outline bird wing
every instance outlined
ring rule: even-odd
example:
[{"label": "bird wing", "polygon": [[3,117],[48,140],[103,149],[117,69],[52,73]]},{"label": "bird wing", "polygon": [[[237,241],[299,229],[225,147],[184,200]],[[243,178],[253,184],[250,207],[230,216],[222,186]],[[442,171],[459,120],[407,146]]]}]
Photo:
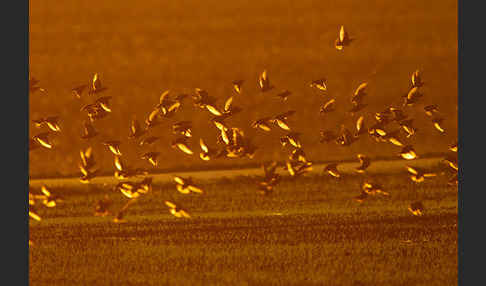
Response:
[{"label": "bird wing", "polygon": [[354,96],[356,96],[360,94],[362,92],[363,92],[366,87],[367,87],[368,83],[366,82],[362,83],[361,83],[355,91]]},{"label": "bird wing", "polygon": [[170,93],[170,90],[167,90],[163,92],[162,93],[159,99],[159,103],[162,104],[163,104]]},{"label": "bird wing", "polygon": [[213,115],[217,116],[221,116],[223,114],[218,110],[217,109],[217,108],[212,105],[208,104],[205,105],[209,112],[210,111]]},{"label": "bird wing", "polygon": [[208,153],[209,151],[208,147],[204,142],[202,138],[200,138],[200,141],[199,141],[201,149],[205,152]]},{"label": "bird wing", "polygon": [[339,35],[340,42],[343,42],[345,39],[346,33],[344,29],[344,27],[345,26],[341,25]]},{"label": "bird wing", "polygon": [[226,101],[224,107],[224,111],[226,112],[230,111],[232,104],[233,100],[233,96],[230,96]]}]

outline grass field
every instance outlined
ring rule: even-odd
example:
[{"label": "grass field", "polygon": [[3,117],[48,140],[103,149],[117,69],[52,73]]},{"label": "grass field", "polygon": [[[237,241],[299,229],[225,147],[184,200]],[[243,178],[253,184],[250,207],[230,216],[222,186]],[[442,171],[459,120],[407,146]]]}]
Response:
[{"label": "grass field", "polygon": [[[308,175],[294,180],[285,177],[270,196],[257,195],[255,178],[243,176],[231,179],[200,181],[205,193],[201,195],[184,195],[177,192],[173,183],[158,184],[128,210],[125,223],[117,224],[111,221],[112,217],[93,217],[94,203],[107,194],[114,202],[113,210],[120,208],[126,201],[121,194],[101,185],[88,185],[68,189],[60,187],[52,188],[52,193],[62,195],[65,201],[56,207],[38,209],[43,221],[31,221],[29,235],[34,244],[29,251],[29,285],[457,285],[457,188],[446,186],[442,178],[434,178],[419,184],[412,183],[405,174],[397,175],[375,174],[369,178],[381,184],[391,195],[372,197],[361,204],[352,199],[358,195],[364,178],[360,176],[344,176],[340,181],[327,176]],[[191,219],[173,218],[163,200],[172,200],[180,204],[192,215]],[[414,200],[421,200],[426,208],[422,217],[413,216],[406,208]]]},{"label": "grass field", "polygon": [[[442,151],[457,137],[457,1],[310,1],[168,1],[149,0],[137,3],[107,0],[96,4],[83,1],[30,1],[29,71],[48,91],[48,97],[37,93],[30,94],[29,119],[60,114],[62,133],[53,136],[54,150],[35,150],[30,153],[29,168],[31,176],[64,176],[78,173],[79,149],[92,145],[101,170],[113,169],[112,157],[99,142],[110,139],[121,140],[125,159],[135,167],[150,168],[148,164],[138,158],[146,150],[127,140],[130,121],[134,116],[142,122],[157,102],[162,90],[171,89],[174,94],[191,92],[198,86],[217,98],[219,107],[232,91],[231,80],[244,79],[243,94],[233,102],[245,110],[228,120],[229,125],[242,128],[260,147],[255,156],[255,161],[282,160],[286,151],[279,147],[278,138],[285,133],[276,129],[269,134],[259,133],[250,127],[250,122],[261,117],[275,115],[290,109],[298,110],[289,123],[294,130],[302,133],[302,142],[310,160],[336,160],[353,158],[359,152],[374,156],[396,156],[397,148],[386,144],[377,144],[367,139],[359,141],[349,148],[318,144],[319,129],[337,130],[342,123],[351,129],[359,113],[353,117],[347,115],[350,95],[361,82],[369,82],[365,122],[370,123],[373,112],[381,111],[387,106],[401,101],[400,96],[408,91],[411,72],[420,69],[425,83],[422,90],[425,96],[417,106],[404,110],[414,121],[420,132],[407,142],[415,145],[418,154]],[[189,167],[204,168],[206,163],[172,149],[168,146],[173,137],[170,131],[171,124],[180,120],[192,120],[194,124],[192,144],[196,150],[198,139],[202,136],[210,146],[215,144],[216,130],[209,122],[210,113],[195,109],[189,102],[179,114],[155,129],[152,134],[163,138],[154,148],[164,155],[158,168]],[[94,98],[74,99],[70,88],[90,81],[95,72],[99,73],[103,82],[108,88],[105,95],[113,96],[112,102],[113,112],[106,118],[96,122],[95,126],[102,134],[86,143],[79,138],[85,116],[78,111],[85,104],[92,102]],[[434,103],[438,104],[446,134],[438,133],[423,113],[422,106]],[[340,25],[344,25],[355,40],[340,53],[333,47]],[[266,68],[276,89],[263,96],[257,89],[257,77]],[[331,98],[336,98],[336,112],[326,117],[319,116],[319,105]],[[309,82],[322,77],[327,79],[329,89],[325,96],[309,87]],[[248,163],[246,159],[210,161],[208,165],[232,166]],[[275,94],[286,88],[293,93],[285,103],[279,101]],[[42,131],[30,124],[30,136]]]}]

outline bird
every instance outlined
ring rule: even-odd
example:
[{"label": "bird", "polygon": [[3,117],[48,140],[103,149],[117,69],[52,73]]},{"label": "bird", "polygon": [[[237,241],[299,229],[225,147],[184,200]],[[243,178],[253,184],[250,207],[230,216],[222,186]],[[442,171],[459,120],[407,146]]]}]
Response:
[{"label": "bird", "polygon": [[145,121],[146,127],[147,129],[155,126],[160,124],[160,122],[158,120],[160,113],[161,112],[159,108],[154,108],[149,114],[149,115]]},{"label": "bird", "polygon": [[360,104],[366,95],[366,94],[365,90],[368,85],[368,83],[367,82],[363,82],[358,86],[352,96],[351,101],[353,104],[358,105]]},{"label": "bird", "polygon": [[52,149],[53,145],[52,144],[49,140],[49,137],[50,133],[48,132],[43,132],[33,136],[32,139],[43,147],[48,149]]},{"label": "bird", "polygon": [[406,167],[408,172],[411,174],[410,178],[412,179],[411,180],[417,183],[423,182],[427,177],[434,177],[438,174],[431,172],[427,172],[421,169],[416,167],[412,167],[407,165]]},{"label": "bird", "polygon": [[387,109],[392,116],[391,121],[394,121],[399,122],[403,121],[407,119],[407,116],[402,109],[395,107],[390,107]]},{"label": "bird", "polygon": [[341,25],[339,33],[339,37],[335,40],[335,48],[338,50],[343,50],[345,45],[346,46],[350,44],[349,43],[353,40],[349,38],[347,33],[345,30],[343,25]]},{"label": "bird", "polygon": [[109,106],[109,101],[110,101],[112,97],[110,96],[105,96],[98,98],[95,102],[95,104],[99,105],[104,111],[108,112],[112,112],[112,110]]},{"label": "bird", "polygon": [[33,121],[36,127],[40,128],[41,126],[45,124],[49,129],[55,132],[59,132],[62,130],[61,129],[59,125],[59,116],[55,115],[57,116],[50,116],[43,118],[38,119]]},{"label": "bird", "polygon": [[280,141],[283,146],[284,146],[288,143],[297,148],[301,148],[302,146],[299,139],[301,133],[297,132],[290,132],[285,136],[280,138]]},{"label": "bird", "polygon": [[356,130],[355,137],[357,137],[366,133],[366,128],[364,122],[364,116],[362,115],[357,119],[356,124]]},{"label": "bird", "polygon": [[234,80],[233,82],[232,80],[233,87],[237,94],[241,94],[242,90],[242,86],[244,82],[244,80]]},{"label": "bird", "polygon": [[157,158],[160,154],[160,152],[147,152],[143,154],[142,153],[141,159],[148,160],[155,168],[158,164]]},{"label": "bird", "polygon": [[414,202],[413,202],[409,205],[408,210],[415,216],[422,216],[424,211],[424,206],[421,201],[416,201]]},{"label": "bird", "polygon": [[41,191],[43,195],[42,202],[44,206],[51,208],[57,206],[57,205],[59,202],[63,202],[63,199],[58,195],[52,195],[51,193],[45,185],[42,185],[41,187]]},{"label": "bird", "polygon": [[113,203],[111,199],[109,199],[108,195],[105,195],[104,198],[97,201],[94,207],[94,216],[101,216],[103,217],[109,215],[110,213],[109,209]]},{"label": "bird", "polygon": [[102,142],[102,144],[108,147],[111,152],[115,155],[121,156],[122,154],[120,150],[120,146],[121,142],[117,140],[109,140],[111,141],[106,141]]},{"label": "bird", "polygon": [[351,133],[343,124],[341,127],[341,135],[338,136],[335,140],[336,143],[341,146],[349,146],[357,140],[357,138],[351,134]]},{"label": "bird", "polygon": [[96,162],[95,162],[93,153],[92,152],[92,148],[91,146],[82,151],[81,149],[80,153],[81,161],[78,166],[82,174],[82,175],[79,179],[81,183],[89,183],[91,179],[95,177],[98,172],[98,169],[95,169]]},{"label": "bird", "polygon": [[292,161],[286,161],[286,165],[283,170],[287,170],[291,176],[295,178],[304,174],[311,171],[313,169],[312,164],[312,162]]},{"label": "bird", "polygon": [[279,114],[270,120],[270,122],[277,124],[277,126],[278,126],[284,130],[289,131],[290,131],[290,127],[287,123],[288,116],[289,117],[295,114],[295,110],[289,110],[289,111]]},{"label": "bird", "polygon": [[433,117],[432,120],[432,122],[436,130],[437,129],[439,132],[444,133],[445,131],[445,130],[442,126],[443,118],[437,117]]},{"label": "bird", "polygon": [[114,158],[114,164],[116,169],[121,172],[125,170],[124,165],[122,162],[121,157],[117,155],[115,155]]},{"label": "bird", "polygon": [[83,84],[78,86],[77,86],[71,89],[72,95],[77,98],[80,99],[84,91],[88,86],[87,84]]},{"label": "bird", "polygon": [[141,128],[141,127],[137,119],[133,118],[131,122],[130,131],[129,135],[128,136],[129,140],[131,138],[138,138],[146,133],[146,130]]},{"label": "bird", "polygon": [[458,146],[458,141],[456,140],[448,149],[453,152],[456,152],[457,154]]},{"label": "bird", "polygon": [[269,123],[273,120],[269,117],[265,117],[265,118],[258,119],[254,121],[251,125],[253,128],[262,130],[268,132],[272,131]]},{"label": "bird", "polygon": [[413,123],[413,119],[406,119],[408,120],[403,120],[399,122],[399,124],[404,132],[406,133],[406,137],[408,138],[414,135],[417,131],[417,129],[412,125]]},{"label": "bird", "polygon": [[98,169],[92,170],[87,169],[87,167],[82,165],[83,164],[79,164],[80,172],[81,170],[82,175],[79,179],[80,182],[84,184],[90,183],[90,180],[94,178],[97,174],[98,173]]},{"label": "bird", "polygon": [[382,136],[384,140],[386,140],[394,145],[402,147],[403,145],[404,147],[404,143],[399,139],[398,135],[400,131],[401,130],[393,130],[395,131],[387,132],[386,135]]},{"label": "bird", "polygon": [[307,163],[307,159],[305,153],[302,148],[296,148],[290,153],[289,158],[289,160],[294,161],[299,161],[305,163]]},{"label": "bird", "polygon": [[356,168],[356,171],[359,173],[364,173],[369,166],[370,166],[371,162],[370,158],[367,156],[362,154],[358,154],[357,156],[359,160],[361,165]]},{"label": "bird", "polygon": [[321,114],[326,113],[327,113],[331,112],[335,110],[335,99],[332,99],[328,101],[322,106],[321,105],[320,112]]},{"label": "bird", "polygon": [[85,120],[83,124],[84,124],[83,134],[81,136],[82,139],[89,139],[95,137],[99,134],[94,127],[91,122],[92,121],[87,121]]},{"label": "bird", "polygon": [[155,108],[160,110],[160,114],[165,117],[172,117],[177,111],[181,107],[181,103],[182,99],[187,95],[180,95],[174,100],[170,99],[169,94],[170,96],[170,90],[165,90],[161,95],[159,98],[159,104],[157,104]]},{"label": "bird", "polygon": [[438,107],[437,105],[433,104],[432,105],[428,105],[424,107],[424,110],[427,116],[432,117],[437,113],[439,112]]},{"label": "bird", "polygon": [[192,96],[194,100],[194,105],[202,109],[205,109],[208,104],[213,106],[217,98],[210,96],[206,90],[199,88],[195,88],[195,92]]},{"label": "bird", "polygon": [[383,190],[383,189],[382,185],[374,182],[366,181],[362,184],[362,191],[366,193],[368,195],[372,195],[383,194],[381,195],[389,196],[389,193]]},{"label": "bird", "polygon": [[283,90],[283,91],[275,95],[280,98],[284,101],[286,101],[291,94],[292,94],[291,92],[287,90]]},{"label": "bird", "polygon": [[200,152],[200,158],[205,161],[209,161],[211,159],[215,157],[217,157],[221,154],[214,150],[209,148],[202,138],[200,138],[199,142],[202,152]]},{"label": "bird", "polygon": [[187,144],[187,137],[181,137],[174,139],[171,144],[172,148],[177,148],[183,152],[189,155],[192,155],[193,153],[193,152]]},{"label": "bird", "polygon": [[124,218],[127,210],[128,208],[129,207],[136,202],[138,197],[134,197],[136,198],[132,198],[123,206],[122,207],[117,213],[113,220],[113,222],[118,223],[125,223],[126,221]]},{"label": "bird", "polygon": [[340,178],[341,176],[341,175],[337,168],[338,164],[339,163],[330,163],[325,166],[323,170],[324,173],[328,173],[330,175],[335,178]]},{"label": "bird", "polygon": [[47,95],[47,90],[37,85],[39,82],[39,80],[38,80],[33,77],[29,76],[29,93],[33,93],[32,94],[38,91],[43,92],[41,93]]},{"label": "bird", "polygon": [[181,207],[170,201],[164,201],[164,202],[169,208],[170,213],[176,217],[181,218],[191,218],[191,217],[187,211],[181,208]]},{"label": "bird", "polygon": [[188,194],[192,192],[195,193],[199,193],[199,194],[203,193],[203,190],[199,187],[194,184],[192,178],[183,178],[178,176],[174,176],[174,180],[176,183],[176,188],[180,193],[184,194]]},{"label": "bird", "polygon": [[418,101],[418,99],[422,97],[423,95],[419,92],[419,88],[417,87],[412,87],[406,95],[404,95],[405,99],[403,106],[411,106]]},{"label": "bird", "polygon": [[106,90],[107,88],[102,85],[99,74],[97,73],[95,73],[92,80],[92,84],[90,93],[93,94],[99,93]]},{"label": "bird", "polygon": [[411,76],[411,81],[412,87],[420,87],[424,84],[421,78],[419,70],[418,69],[414,71]]},{"label": "bird", "polygon": [[458,161],[455,155],[456,154],[447,154],[445,158],[441,161],[443,162],[453,170],[457,172],[458,170]]},{"label": "bird", "polygon": [[326,79],[324,78],[319,78],[321,79],[314,80],[310,83],[310,87],[315,88],[322,91],[327,91]]},{"label": "bird", "polygon": [[100,104],[95,102],[95,103],[88,104],[84,105],[81,109],[81,111],[86,111],[89,118],[91,122],[101,119],[105,117],[109,114]]},{"label": "bird", "polygon": [[260,74],[258,82],[261,92],[266,92],[273,89],[274,87],[270,82],[266,69]]},{"label": "bird", "polygon": [[182,135],[186,137],[192,137],[192,125],[191,121],[178,121],[172,125],[172,130],[173,134],[178,134]]},{"label": "bird", "polygon": [[115,190],[119,190],[124,196],[130,199],[138,198],[141,194],[142,193],[138,192],[137,185],[136,183],[130,182],[120,182],[115,186]]},{"label": "bird", "polygon": [[333,131],[329,130],[321,130],[320,133],[320,137],[319,142],[322,143],[328,143],[333,141],[337,139],[338,135]]},{"label": "bird", "polygon": [[95,165],[96,163],[94,159],[93,151],[91,146],[85,149],[80,151],[81,163],[84,167],[88,169],[92,169]]},{"label": "bird", "polygon": [[212,114],[216,116],[222,116],[223,114],[220,110],[213,105],[211,104],[205,104],[206,109]]},{"label": "bird", "polygon": [[140,141],[139,145],[142,146],[150,145],[154,143],[156,141],[160,139],[160,137],[154,136],[150,136],[145,138],[144,138]]},{"label": "bird", "polygon": [[37,214],[34,210],[29,210],[29,217],[37,221],[41,221],[42,220],[41,216]]},{"label": "bird", "polygon": [[280,181],[281,178],[279,174],[275,173],[277,166],[278,165],[276,161],[273,161],[268,164],[262,164],[263,172],[264,170],[264,175],[263,179],[258,181],[258,190],[260,194],[267,195],[273,191],[273,187],[277,185]]},{"label": "bird", "polygon": [[408,160],[412,160],[418,158],[418,155],[416,154],[414,149],[412,145],[407,145],[403,147],[400,153],[400,156],[404,159]]}]

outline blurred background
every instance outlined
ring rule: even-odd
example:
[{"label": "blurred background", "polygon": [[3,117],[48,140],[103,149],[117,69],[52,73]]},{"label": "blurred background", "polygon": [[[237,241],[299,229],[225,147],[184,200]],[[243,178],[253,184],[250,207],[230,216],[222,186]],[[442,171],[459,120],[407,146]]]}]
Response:
[{"label": "blurred background", "polygon": [[[99,167],[110,174],[114,173],[113,156],[101,142],[108,140],[120,140],[124,159],[130,167],[155,171],[147,161],[139,158],[146,151],[161,151],[158,169],[181,168],[233,167],[271,160],[285,161],[289,149],[280,145],[279,140],[286,132],[276,127],[269,133],[251,128],[251,121],[291,110],[298,111],[288,121],[292,129],[302,133],[303,148],[311,161],[355,159],[356,152],[372,156],[396,156],[401,148],[387,143],[377,143],[367,137],[348,147],[319,143],[319,130],[339,131],[341,124],[354,131],[356,119],[363,113],[367,127],[373,123],[372,115],[390,105],[398,106],[410,87],[410,76],[416,69],[420,69],[425,85],[421,88],[424,96],[415,107],[405,109],[419,131],[408,142],[414,145],[419,156],[427,153],[444,151],[457,137],[457,1],[385,1],[309,1],[250,1],[246,0],[222,1],[160,1],[150,0],[137,2],[108,0],[98,2],[73,0],[69,1],[30,1],[29,64],[30,73],[49,94],[31,93],[29,100],[30,137],[47,129],[37,129],[31,120],[59,114],[62,132],[52,136],[54,147],[51,151],[43,148],[30,151],[30,177],[78,175],[79,150],[91,145]],[[211,114],[192,105],[192,99],[186,99],[181,112],[150,131],[150,135],[162,137],[151,147],[142,147],[128,138],[130,122],[134,117],[142,124],[157,103],[162,92],[170,88],[172,94],[193,93],[195,88],[202,88],[219,100],[215,104],[220,107],[228,97],[235,94],[231,82],[237,79],[245,80],[242,94],[234,97],[234,104],[244,110],[227,120],[228,125],[242,128],[259,148],[253,159],[222,159],[206,162],[199,158],[199,137],[209,145],[216,148],[217,129],[209,121]],[[77,99],[71,93],[72,87],[90,83],[95,73],[99,73],[102,83],[109,89],[101,95],[111,96],[112,113],[93,124],[101,134],[90,140],[80,139],[86,114],[79,109],[84,105],[95,101],[95,96],[87,96]],[[191,156],[169,147],[175,136],[171,131],[172,124],[182,120],[193,121],[193,136],[188,143],[197,153]],[[347,114],[352,93],[361,82],[368,82],[366,108],[354,116]],[[445,134],[438,133],[423,111],[423,105],[437,104],[444,119]],[[353,42],[341,52],[333,47],[341,25],[345,26]],[[258,91],[258,76],[265,68],[275,89],[263,94]],[[323,116],[319,114],[320,105],[332,98],[336,98],[336,111]],[[323,77],[327,79],[328,91],[323,93],[308,86],[310,82]],[[284,102],[275,95],[285,89],[293,94]]]}]

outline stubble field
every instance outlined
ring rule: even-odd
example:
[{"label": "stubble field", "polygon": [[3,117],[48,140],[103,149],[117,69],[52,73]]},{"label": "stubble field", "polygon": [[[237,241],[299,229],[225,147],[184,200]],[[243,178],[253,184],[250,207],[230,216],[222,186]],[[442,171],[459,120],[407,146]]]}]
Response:
[{"label": "stubble field", "polygon": [[[255,177],[241,177],[198,182],[205,193],[201,195],[184,195],[177,192],[174,183],[158,184],[127,210],[124,223],[113,223],[113,215],[98,217],[93,216],[95,203],[106,195],[114,202],[111,210],[114,214],[127,200],[121,193],[101,184],[68,189],[60,187],[52,188],[52,193],[63,195],[64,202],[53,208],[40,208],[39,213],[44,220],[30,222],[30,238],[34,244],[30,249],[29,259],[30,285],[266,285],[457,285],[457,188],[445,185],[446,178],[440,175],[432,180],[417,184],[410,181],[405,174],[397,175],[374,174],[368,178],[381,184],[390,196],[373,196],[360,204],[352,198],[359,195],[363,177],[350,175],[337,179],[321,175],[309,175],[293,180],[286,176],[272,194],[264,197],[256,192]],[[189,212],[191,219],[177,218],[169,213],[165,200],[176,202]],[[419,200],[424,204],[425,210],[422,217],[413,216],[408,210],[410,203]]]}]

